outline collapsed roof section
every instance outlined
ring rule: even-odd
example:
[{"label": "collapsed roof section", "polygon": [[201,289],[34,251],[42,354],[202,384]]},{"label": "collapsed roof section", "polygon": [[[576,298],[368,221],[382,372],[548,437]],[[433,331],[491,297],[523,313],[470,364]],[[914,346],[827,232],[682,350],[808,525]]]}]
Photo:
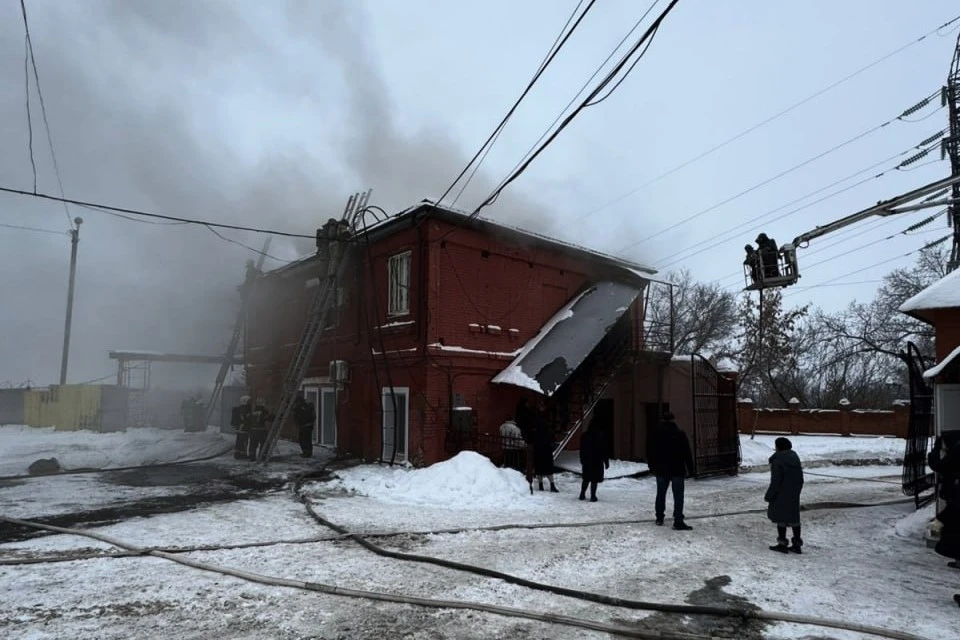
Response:
[{"label": "collapsed roof section", "polygon": [[511,385],[528,389],[549,397],[558,389],[597,346],[638,297],[643,287],[612,281],[602,281],[591,286],[575,297],[550,318],[535,336],[527,342],[513,361],[492,379],[493,383]]}]

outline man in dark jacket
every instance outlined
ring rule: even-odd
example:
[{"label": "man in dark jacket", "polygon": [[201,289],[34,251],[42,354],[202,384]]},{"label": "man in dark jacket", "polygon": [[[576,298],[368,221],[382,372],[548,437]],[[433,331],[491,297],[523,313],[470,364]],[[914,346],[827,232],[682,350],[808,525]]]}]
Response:
[{"label": "man in dark jacket", "polygon": [[307,402],[303,395],[298,395],[295,401],[293,408],[294,418],[297,425],[298,433],[298,441],[302,451],[301,457],[308,458],[312,456],[313,444],[313,436],[316,414],[312,403]]},{"label": "man in dark jacket", "polygon": [[558,493],[553,474],[554,466],[553,450],[555,443],[553,427],[541,400],[534,418],[533,453],[534,472],[538,480],[538,487],[540,491],[544,490],[543,480],[545,476],[549,479],[550,492]]},{"label": "man in dark jacket", "polygon": [[250,416],[253,410],[253,406],[249,396],[245,395],[241,397],[241,404],[233,408],[231,419],[231,425],[236,431],[236,440],[234,454],[235,459],[244,459],[248,457],[249,441]]},{"label": "man in dark jacket", "polygon": [[[928,457],[928,463],[931,469],[938,474],[939,496],[945,503],[945,507],[935,517],[942,523],[940,538],[935,547],[937,554],[953,559],[949,566],[957,568],[960,561],[960,431],[948,431],[936,439],[934,446]],[[960,604],[960,594],[954,594],[954,601]]]},{"label": "man in dark jacket", "polygon": [[[776,451],[769,459],[771,474],[771,482],[764,499],[768,503],[768,518],[777,525],[778,533],[777,544],[770,547],[770,549],[784,553],[790,552],[801,553],[800,496],[804,482],[802,467],[799,457],[792,449],[792,444],[788,438],[780,437],[775,440]],[[788,547],[786,532],[788,526],[792,528],[792,544]]]},{"label": "man in dark jacket", "polygon": [[675,530],[689,530],[693,528],[685,523],[683,514],[685,477],[694,473],[694,465],[689,440],[684,432],[677,426],[674,416],[669,410],[663,414],[660,424],[654,429],[648,460],[648,464],[657,481],[657,493],[655,502],[656,522],[658,526],[664,524],[666,494],[668,487],[672,486],[674,503],[673,516]]},{"label": "man in dark jacket", "polygon": [[598,483],[603,482],[604,476],[604,468],[609,469],[609,461],[607,449],[606,434],[598,427],[598,421],[595,416],[586,431],[582,434],[580,445],[580,459],[582,467],[582,475],[581,490],[579,500],[586,500],[586,491],[589,485],[591,494],[590,501],[597,502],[597,494]]},{"label": "man in dark jacket", "polygon": [[764,278],[766,279],[780,277],[778,260],[779,252],[775,239],[769,238],[765,233],[760,233],[757,238],[758,250]]}]

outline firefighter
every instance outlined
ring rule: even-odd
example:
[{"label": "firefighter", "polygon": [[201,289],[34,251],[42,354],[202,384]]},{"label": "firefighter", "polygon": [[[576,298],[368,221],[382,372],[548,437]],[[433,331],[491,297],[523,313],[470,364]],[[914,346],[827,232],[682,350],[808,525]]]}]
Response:
[{"label": "firefighter", "polygon": [[251,415],[253,408],[250,396],[245,395],[241,397],[241,404],[233,409],[231,418],[231,424],[236,430],[236,441],[234,455],[235,459],[244,459],[248,457],[249,435],[249,430],[251,422]]},{"label": "firefighter", "polygon": [[776,241],[769,237],[764,233],[760,233],[756,239],[761,264],[763,272],[763,277],[767,279],[779,277],[778,252]]},{"label": "firefighter", "polygon": [[294,415],[298,430],[298,439],[302,452],[300,457],[309,458],[312,456],[313,444],[313,434],[316,417],[315,409],[312,403],[306,401],[302,394],[297,396],[293,409]]},{"label": "firefighter", "polygon": [[753,246],[748,244],[745,248],[746,257],[743,264],[749,267],[751,282],[755,284],[761,280],[761,262],[759,253]]},{"label": "firefighter", "polygon": [[259,397],[253,405],[250,417],[249,441],[250,457],[251,460],[257,460],[262,454],[266,442],[268,425],[271,415]]}]

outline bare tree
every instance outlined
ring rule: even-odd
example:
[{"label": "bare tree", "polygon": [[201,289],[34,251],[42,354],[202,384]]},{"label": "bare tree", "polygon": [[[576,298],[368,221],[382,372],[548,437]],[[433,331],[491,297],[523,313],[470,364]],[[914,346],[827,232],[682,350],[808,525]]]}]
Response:
[{"label": "bare tree", "polygon": [[[702,283],[694,280],[688,269],[667,273],[667,278],[673,285],[674,352],[684,354],[709,354],[719,358],[732,356],[737,325],[737,312],[735,296],[715,283]],[[647,310],[648,317],[657,324],[670,322],[671,302],[668,288],[663,287],[652,290]]]}]

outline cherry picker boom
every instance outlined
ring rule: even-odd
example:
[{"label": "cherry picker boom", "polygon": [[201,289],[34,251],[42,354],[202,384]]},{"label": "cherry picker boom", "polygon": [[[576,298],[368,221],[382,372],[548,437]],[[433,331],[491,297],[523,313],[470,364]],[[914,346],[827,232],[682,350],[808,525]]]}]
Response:
[{"label": "cherry picker boom", "polygon": [[[811,241],[871,217],[878,216],[884,217],[934,207],[960,205],[960,200],[950,197],[941,200],[942,195],[954,185],[960,184],[960,174],[936,181],[891,199],[879,202],[875,205],[825,225],[816,227],[812,230],[799,235],[791,242],[783,244],[778,250],[765,251],[763,246],[759,251],[748,254],[748,259],[744,264],[747,285],[746,290],[752,291],[765,289],[786,287],[796,283],[801,276],[797,260],[797,249],[806,247]],[[749,256],[756,255],[756,262],[751,264]],[[920,202],[911,205],[914,201],[930,195]]]}]

